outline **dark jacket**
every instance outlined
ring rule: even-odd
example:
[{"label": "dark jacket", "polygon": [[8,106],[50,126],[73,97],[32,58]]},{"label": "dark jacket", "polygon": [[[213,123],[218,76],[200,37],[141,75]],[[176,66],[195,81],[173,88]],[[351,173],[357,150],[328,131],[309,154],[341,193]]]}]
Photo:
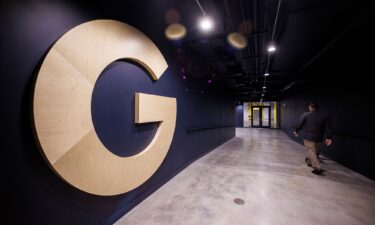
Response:
[{"label": "dark jacket", "polygon": [[326,132],[327,138],[332,138],[332,130],[330,124],[329,118],[325,115],[318,111],[311,111],[313,112],[308,112],[304,113],[301,117],[298,125],[295,130],[297,132],[303,129],[304,133],[303,137],[306,140],[317,142],[322,142],[323,140],[324,135]]}]

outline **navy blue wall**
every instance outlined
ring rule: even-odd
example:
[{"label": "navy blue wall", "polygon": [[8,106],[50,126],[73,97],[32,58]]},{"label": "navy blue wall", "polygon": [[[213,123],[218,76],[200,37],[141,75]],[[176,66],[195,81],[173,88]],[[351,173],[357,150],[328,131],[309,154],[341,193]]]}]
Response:
[{"label": "navy blue wall", "polygon": [[235,110],[236,116],[235,114],[236,120],[236,127],[243,127],[243,121],[244,123],[243,115],[244,111],[243,113],[243,104],[239,105],[237,105],[236,108],[236,112]]},{"label": "navy blue wall", "polygon": [[[1,189],[2,221],[10,221],[14,224],[109,224],[113,222],[170,179],[190,163],[212,149],[233,137],[235,133],[235,105],[233,99],[218,93],[204,81],[190,77],[186,80],[181,79],[182,64],[178,56],[184,49],[176,50],[175,46],[164,38],[164,11],[158,1],[102,1],[102,3],[89,2],[33,1],[2,1],[0,10],[1,36],[1,101],[2,105],[1,116],[1,163],[3,174]],[[136,91],[173,97],[177,98],[177,124],[171,147],[161,167],[147,182],[131,192],[117,196],[103,197],[87,194],[68,185],[54,174],[43,159],[37,148],[33,135],[30,106],[35,77],[46,53],[56,40],[70,29],[86,21],[103,18],[119,20],[134,26],[150,37],[160,49],[169,64],[169,68],[158,82],[152,82],[147,74],[136,65],[125,61],[117,61],[108,66],[97,82],[92,96],[92,114],[95,128],[101,140],[113,153],[123,156],[135,155],[151,140],[156,128],[156,124],[151,124],[134,126],[134,95]],[[186,128],[209,126],[217,128],[187,133]],[[204,78],[203,74],[195,76]],[[151,5],[145,7],[146,2]]]}]

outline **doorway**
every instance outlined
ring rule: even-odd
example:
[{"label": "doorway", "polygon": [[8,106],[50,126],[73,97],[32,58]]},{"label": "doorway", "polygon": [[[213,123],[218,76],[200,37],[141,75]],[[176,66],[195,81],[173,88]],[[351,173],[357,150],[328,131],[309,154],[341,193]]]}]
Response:
[{"label": "doorway", "polygon": [[270,107],[268,106],[252,106],[252,109],[251,126],[257,128],[270,128]]}]

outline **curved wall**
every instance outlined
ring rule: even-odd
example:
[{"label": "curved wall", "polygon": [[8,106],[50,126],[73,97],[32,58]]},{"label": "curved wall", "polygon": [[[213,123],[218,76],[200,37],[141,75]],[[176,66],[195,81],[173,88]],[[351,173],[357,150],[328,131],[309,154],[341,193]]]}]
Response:
[{"label": "curved wall", "polygon": [[[2,182],[2,203],[4,220],[17,224],[110,224],[128,211],[196,159],[233,137],[235,133],[235,105],[234,100],[219,93],[200,80],[190,78],[186,81],[181,79],[181,65],[175,45],[164,38],[164,12],[159,3],[147,1],[103,1],[99,3],[92,1],[85,3],[54,1],[2,1],[0,9],[1,37],[1,101],[3,106],[1,112],[1,163],[5,176],[5,182]],[[78,190],[66,183],[53,173],[42,157],[35,142],[31,120],[31,112],[32,89],[35,83],[35,77],[46,53],[56,40],[71,28],[84,22],[102,18],[118,20],[130,24],[146,34],[158,47],[170,66],[158,82],[152,82],[146,73],[136,65],[125,61],[118,61],[111,64],[102,74],[94,89],[92,100],[92,116],[96,131],[104,144],[114,153],[121,156],[133,155],[140,151],[152,138],[156,128],[155,124],[135,126],[134,121],[134,91],[177,98],[177,119],[175,132],[170,150],[161,166],[153,176],[144,184],[132,191],[118,196],[102,197],[88,194]],[[202,126],[217,127],[214,129],[187,131]],[[203,74],[195,77],[205,77]],[[153,4],[148,7],[144,4]],[[226,128],[216,128],[222,126]]]}]

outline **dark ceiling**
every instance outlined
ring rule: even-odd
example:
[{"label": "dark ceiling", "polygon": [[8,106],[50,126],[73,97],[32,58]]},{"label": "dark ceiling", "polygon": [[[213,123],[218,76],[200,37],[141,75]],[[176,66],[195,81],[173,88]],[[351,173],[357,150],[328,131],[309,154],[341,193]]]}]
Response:
[{"label": "dark ceiling", "polygon": [[[158,44],[170,47],[177,61],[181,52],[186,55],[184,68],[187,75],[206,84],[208,80],[213,80],[211,87],[219,89],[235,96],[237,101],[259,101],[264,93],[263,101],[281,100],[286,92],[295,86],[313,79],[318,80],[326,77],[329,71],[331,76],[337,76],[335,68],[327,68],[335,61],[336,67],[344,63],[353,65],[351,69],[352,77],[356,76],[355,71],[368,72],[369,68],[361,64],[371,64],[372,58],[362,56],[369,53],[364,50],[369,43],[375,51],[375,42],[370,40],[374,38],[371,27],[375,27],[375,17],[367,15],[375,15],[375,0],[220,0],[198,0],[206,13],[214,19],[215,27],[211,32],[205,33],[198,29],[197,23],[202,14],[196,0],[138,0],[130,1],[106,0],[89,0],[85,1],[63,0],[71,1],[73,5],[80,5],[80,10],[87,16],[87,20],[102,18],[109,18],[124,21],[139,28],[148,35],[158,38]],[[164,31],[168,24],[168,20],[181,23],[187,28],[187,34],[185,38],[177,42],[168,41],[164,35]],[[248,45],[245,49],[237,50],[230,46],[227,41],[227,35],[232,32],[241,32],[247,39]],[[278,50],[268,56],[267,47],[273,38]],[[348,68],[343,66],[340,71],[348,73]],[[270,74],[267,78],[263,75],[268,69]],[[167,17],[171,10],[175,12],[173,16]],[[278,9],[279,9],[276,26],[275,21]],[[330,76],[330,80],[337,79]],[[267,88],[263,90],[264,83]],[[41,4],[45,1],[40,0]]]},{"label": "dark ceiling", "polygon": [[[238,101],[258,101],[263,97],[264,101],[271,100],[279,100],[285,91],[297,83],[302,81],[301,74],[316,60],[339,39],[347,33],[368,11],[373,1],[335,0],[205,0],[199,0],[205,12],[215,19],[215,29],[209,33],[202,33],[197,27],[197,18],[203,15],[195,0],[183,1],[170,1],[171,7],[181,14],[181,23],[187,27],[189,33],[182,41],[181,45],[191,53],[195,61],[205,68],[209,76],[216,76],[221,82],[221,88],[235,95]],[[248,45],[245,49],[237,50],[231,47],[227,42],[227,35],[232,32],[241,32],[247,39]],[[273,39],[277,47],[277,51],[271,54],[267,53],[267,46]],[[279,10],[276,26],[274,26],[278,8]],[[271,76],[263,76],[267,69]],[[265,83],[266,89],[262,91]]]}]

